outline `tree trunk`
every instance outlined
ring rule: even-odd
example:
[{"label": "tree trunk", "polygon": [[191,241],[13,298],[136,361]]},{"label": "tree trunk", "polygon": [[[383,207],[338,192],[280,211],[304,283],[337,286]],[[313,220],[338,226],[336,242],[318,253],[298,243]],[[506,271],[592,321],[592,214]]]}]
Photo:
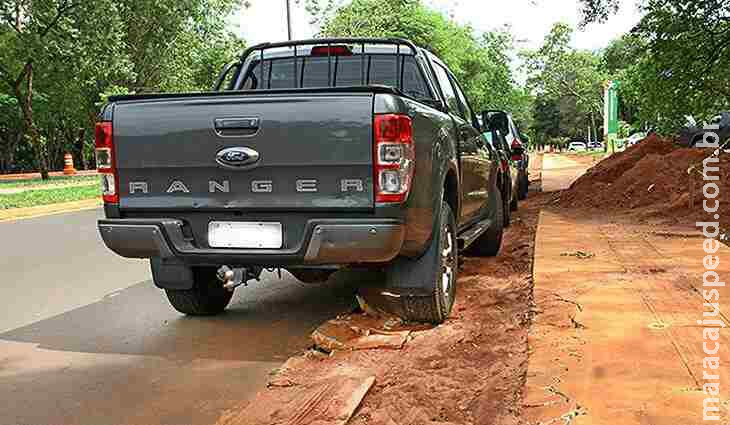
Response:
[{"label": "tree trunk", "polygon": [[[23,120],[30,139],[30,142],[36,156],[36,159],[42,180],[48,180],[49,176],[47,159],[43,147],[40,134],[37,128],[34,120],[32,103],[33,89],[33,65],[32,60],[28,60],[25,65],[14,85],[14,93],[19,102],[23,116]],[[24,79],[26,82],[26,92],[24,96],[21,89]]]},{"label": "tree trunk", "polygon": [[76,145],[78,153],[78,163],[81,170],[87,170],[87,162],[84,155],[84,141],[86,129],[84,128],[79,128],[78,133]]},{"label": "tree trunk", "polygon": [[[596,142],[600,141],[598,130],[598,128],[596,124],[596,117],[594,113],[591,113],[591,123],[593,130],[594,137]],[[607,144],[605,145],[604,146],[604,152],[607,152],[608,146],[607,148]]]}]

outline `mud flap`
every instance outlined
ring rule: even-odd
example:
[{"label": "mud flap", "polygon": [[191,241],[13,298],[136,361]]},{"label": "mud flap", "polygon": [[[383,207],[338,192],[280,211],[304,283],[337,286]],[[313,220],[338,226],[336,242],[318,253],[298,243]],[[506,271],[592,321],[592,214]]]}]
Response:
[{"label": "mud flap", "polygon": [[390,314],[402,317],[410,317],[409,312],[405,311],[411,303],[403,302],[403,298],[424,298],[431,297],[435,289],[434,285],[440,272],[439,267],[439,258],[438,241],[435,236],[439,234],[441,223],[441,211],[439,211],[438,218],[435,224],[432,238],[426,251],[418,259],[398,257],[388,267],[385,273],[385,278],[380,283],[361,288],[360,292],[371,306]]},{"label": "mud flap", "polygon": [[168,260],[163,261],[158,257],[150,259],[151,270],[155,286],[162,289],[183,290],[188,290],[193,288],[194,284],[194,278],[192,268],[180,262]]}]

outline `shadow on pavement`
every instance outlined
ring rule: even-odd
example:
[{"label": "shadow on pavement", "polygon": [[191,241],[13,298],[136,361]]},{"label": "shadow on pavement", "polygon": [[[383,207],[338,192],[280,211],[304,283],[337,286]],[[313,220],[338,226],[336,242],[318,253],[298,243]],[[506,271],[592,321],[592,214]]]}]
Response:
[{"label": "shadow on pavement", "polygon": [[281,361],[309,345],[309,333],[323,321],[351,310],[355,305],[354,293],[361,274],[342,272],[335,274],[328,283],[319,285],[304,285],[284,271],[282,281],[272,274],[266,274],[261,281],[238,289],[227,311],[217,317],[186,317],[174,311],[167,301],[163,291],[156,288],[151,281],[143,282],[107,296],[97,302],[33,324],[0,334],[0,340],[38,344],[38,348],[50,350],[110,354],[149,355],[178,360],[207,359],[245,361]]}]

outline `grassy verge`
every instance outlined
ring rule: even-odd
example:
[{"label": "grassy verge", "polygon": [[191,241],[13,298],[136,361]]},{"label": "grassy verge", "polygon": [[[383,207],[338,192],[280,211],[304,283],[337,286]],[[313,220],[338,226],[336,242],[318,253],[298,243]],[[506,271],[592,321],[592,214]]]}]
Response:
[{"label": "grassy verge", "polygon": [[9,189],[34,187],[51,187],[69,185],[78,185],[82,183],[89,183],[89,185],[98,181],[100,177],[93,175],[91,176],[54,176],[45,181],[39,178],[32,179],[16,180],[0,181],[0,189]]},{"label": "grassy verge", "polygon": [[60,187],[56,189],[27,190],[19,193],[3,195],[0,195],[0,210],[16,208],[30,207],[90,199],[100,196],[100,192],[99,185],[95,183],[99,179],[94,176],[94,183],[89,185],[82,186]]}]

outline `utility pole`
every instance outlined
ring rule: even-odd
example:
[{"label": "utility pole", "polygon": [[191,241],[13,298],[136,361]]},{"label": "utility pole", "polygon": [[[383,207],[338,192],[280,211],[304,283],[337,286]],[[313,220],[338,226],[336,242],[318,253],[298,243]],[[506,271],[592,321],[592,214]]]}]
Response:
[{"label": "utility pole", "polygon": [[286,2],[286,14],[287,22],[288,40],[291,41],[292,39],[292,34],[291,13],[290,0],[285,0]]}]

